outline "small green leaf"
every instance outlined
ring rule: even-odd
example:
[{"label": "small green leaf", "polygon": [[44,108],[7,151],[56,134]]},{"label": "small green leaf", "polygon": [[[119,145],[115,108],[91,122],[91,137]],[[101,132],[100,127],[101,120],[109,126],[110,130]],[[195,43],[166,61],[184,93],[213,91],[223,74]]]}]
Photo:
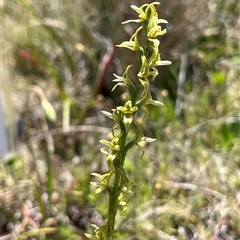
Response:
[{"label": "small green leaf", "polygon": [[218,86],[221,86],[224,82],[226,79],[226,74],[225,74],[222,72],[213,72],[209,74],[209,78],[212,83]]},{"label": "small green leaf", "polygon": [[42,99],[41,101],[42,107],[46,116],[50,121],[55,122],[56,120],[56,113],[54,108],[50,102],[46,99]]}]

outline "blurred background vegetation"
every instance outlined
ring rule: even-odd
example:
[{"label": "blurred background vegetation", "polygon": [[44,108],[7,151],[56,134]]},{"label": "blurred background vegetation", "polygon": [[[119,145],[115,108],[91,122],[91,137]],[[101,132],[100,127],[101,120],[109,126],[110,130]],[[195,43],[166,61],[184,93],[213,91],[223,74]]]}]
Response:
[{"label": "blurred background vegetation", "polygon": [[[29,0],[7,1],[2,0],[1,5],[1,19],[2,77],[3,101],[8,131],[18,124],[18,130],[10,134],[15,150],[6,161],[1,161],[0,228],[1,239],[70,239],[77,240],[85,239],[84,232],[92,232],[91,224],[103,225],[106,214],[106,195],[102,194],[95,196],[94,190],[89,183],[92,179],[91,172],[107,172],[107,167],[104,158],[100,153],[99,139],[108,137],[112,124],[102,115],[101,110],[108,110],[121,103],[121,88],[111,93],[113,73],[121,75],[128,64],[137,66],[136,57],[128,50],[115,48],[115,45],[128,39],[136,29],[136,24],[121,25],[122,21],[138,18],[130,7],[131,3],[138,6],[151,1],[83,0],[59,0],[43,1]],[[168,33],[162,37],[160,46],[162,59],[171,60],[173,65],[159,68],[159,74],[152,89],[154,96],[165,104],[162,108],[152,107],[144,130],[148,136],[154,137],[158,140],[150,145],[135,147],[128,156],[125,166],[131,180],[139,183],[126,212],[117,218],[117,226],[120,231],[119,239],[138,240],[151,239],[240,239],[240,93],[240,83],[239,22],[240,5],[238,0],[181,0],[163,1],[157,7],[159,17],[168,20]]]}]

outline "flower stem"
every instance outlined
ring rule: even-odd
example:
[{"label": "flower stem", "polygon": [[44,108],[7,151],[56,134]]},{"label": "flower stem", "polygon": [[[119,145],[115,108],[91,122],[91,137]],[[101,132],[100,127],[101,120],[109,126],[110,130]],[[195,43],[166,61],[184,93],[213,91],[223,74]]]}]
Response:
[{"label": "flower stem", "polygon": [[[115,123],[112,129],[113,137],[112,141],[104,140],[99,141],[108,147],[108,151],[101,147],[101,152],[105,155],[109,168],[109,173],[101,175],[97,173],[91,173],[102,181],[91,183],[99,188],[95,190],[96,194],[106,190],[109,196],[108,211],[108,217],[106,225],[101,228],[95,225],[95,236],[90,234],[86,234],[90,239],[109,240],[113,240],[116,232],[115,227],[116,217],[119,207],[123,207],[124,211],[133,193],[130,188],[131,182],[129,182],[124,169],[124,163],[127,152],[136,144],[141,141],[152,142],[156,139],[143,136],[142,125],[149,113],[148,109],[148,105],[163,106],[161,102],[152,99],[150,88],[151,82],[155,79],[158,74],[157,66],[172,64],[170,61],[162,61],[160,56],[159,47],[160,42],[157,37],[166,33],[166,30],[162,30],[158,23],[167,23],[167,21],[162,19],[158,19],[158,15],[154,6],[160,3],[154,2],[151,4],[145,4],[141,7],[131,6],[139,15],[140,19],[127,21],[123,23],[134,22],[138,22],[144,25],[139,27],[130,39],[116,46],[127,48],[137,53],[139,62],[139,71],[134,82],[129,76],[129,71],[131,65],[128,66],[122,76],[114,75],[116,78],[112,81],[117,82],[113,89],[119,86],[127,88],[126,102],[123,106],[119,106],[115,109],[112,109],[112,113],[103,111],[104,115],[115,121]],[[141,46],[138,40],[138,33],[144,28],[146,41],[145,46]],[[134,138],[127,137],[131,128],[135,134]],[[142,124],[136,121],[137,116],[142,116]]]},{"label": "flower stem", "polygon": [[121,142],[120,147],[120,149],[116,158],[113,163],[114,163],[114,177],[112,189],[111,193],[109,195],[109,201],[108,218],[106,226],[106,237],[111,236],[114,231],[115,227],[115,219],[118,209],[118,204],[119,206],[118,200],[121,190],[123,180],[123,176],[122,173],[126,152],[125,154],[125,149],[126,141],[128,133],[125,129],[123,129],[121,134],[120,132],[121,137],[119,141]]}]

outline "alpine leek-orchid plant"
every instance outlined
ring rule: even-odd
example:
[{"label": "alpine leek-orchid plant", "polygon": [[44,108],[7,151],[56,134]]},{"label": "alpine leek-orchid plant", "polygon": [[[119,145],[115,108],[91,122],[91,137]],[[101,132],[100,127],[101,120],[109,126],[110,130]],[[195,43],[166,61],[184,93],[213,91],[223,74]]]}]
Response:
[{"label": "alpine leek-orchid plant", "polygon": [[[157,37],[166,33],[166,29],[162,29],[159,24],[166,24],[167,20],[159,19],[155,6],[159,2],[154,2],[150,4],[145,4],[140,7],[133,5],[130,7],[139,14],[139,19],[122,22],[125,24],[132,22],[140,23],[141,25],[132,36],[129,41],[126,41],[116,46],[130,49],[130,50],[138,53],[139,63],[139,71],[134,80],[130,79],[129,74],[132,65],[128,66],[122,77],[114,74],[115,78],[113,81],[117,84],[113,87],[113,91],[117,87],[124,87],[126,90],[126,97],[125,104],[112,109],[112,112],[103,111],[103,114],[115,122],[112,128],[113,139],[111,141],[105,140],[99,141],[107,147],[100,150],[105,155],[109,169],[108,173],[101,175],[97,173],[91,173],[100,180],[91,184],[96,187],[95,194],[106,191],[108,195],[108,215],[106,223],[102,228],[94,225],[95,229],[95,235],[87,234],[85,235],[91,239],[106,240],[118,239],[116,235],[117,231],[115,228],[115,218],[120,206],[124,211],[133,193],[131,190],[131,183],[126,175],[124,164],[125,158],[128,151],[141,141],[152,142],[156,139],[154,139],[144,136],[142,130],[142,125],[148,114],[148,105],[162,106],[162,103],[153,99],[150,90],[150,85],[158,74],[157,66],[168,65],[172,62],[161,60],[159,49],[160,42]],[[141,33],[144,37],[144,46],[141,46],[139,39]],[[135,136],[130,137],[129,131],[134,132]],[[136,120],[142,117],[141,123]]]}]

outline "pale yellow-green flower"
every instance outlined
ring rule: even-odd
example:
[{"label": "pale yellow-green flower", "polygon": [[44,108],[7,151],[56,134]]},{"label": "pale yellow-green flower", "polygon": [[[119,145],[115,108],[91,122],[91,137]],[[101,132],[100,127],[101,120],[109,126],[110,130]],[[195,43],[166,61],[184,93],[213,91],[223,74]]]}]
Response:
[{"label": "pale yellow-green flower", "polygon": [[124,76],[119,76],[115,74],[112,74],[117,78],[111,81],[118,83],[113,87],[112,91],[114,91],[114,88],[115,90],[117,86],[128,87],[132,84],[128,75],[128,73],[129,69],[133,66],[129,65],[126,69],[126,70],[123,75]]},{"label": "pale yellow-green flower", "polygon": [[149,67],[146,56],[144,55],[142,56],[141,57],[141,65],[140,70],[137,76],[141,79],[144,80],[146,80],[149,75]]},{"label": "pale yellow-green flower", "polygon": [[158,15],[156,9],[153,5],[150,4],[146,11],[147,15],[149,15],[147,30],[147,37],[150,38],[156,38],[157,36],[162,35],[166,33],[166,29],[162,30],[160,26],[157,24],[163,23],[167,23],[167,21],[163,19],[158,19]]},{"label": "pale yellow-green flower", "polygon": [[141,28],[140,26],[132,36],[129,41],[125,41],[120,44],[121,45],[115,45],[118,47],[124,47],[129,49],[133,51],[138,51],[141,47],[138,40],[138,34],[143,27],[141,25]]},{"label": "pale yellow-green flower", "polygon": [[162,30],[160,26],[155,26],[151,28],[150,29],[147,34],[148,38],[156,38],[157,36],[164,35],[167,31],[166,29]]},{"label": "pale yellow-green flower", "polygon": [[149,58],[148,60],[149,62],[149,66],[150,68],[156,66],[156,64],[159,60],[160,62],[159,46],[160,43],[158,39],[149,39],[149,42],[150,40],[153,44],[152,51],[153,49],[152,54]]},{"label": "pale yellow-green flower", "polygon": [[106,145],[110,148],[109,151],[109,152],[104,149],[106,148],[101,148],[100,150],[103,154],[107,156],[106,160],[109,167],[111,168],[113,164],[113,160],[115,159],[120,149],[119,143],[119,139],[120,138],[116,137],[110,142],[109,141],[102,139],[104,140],[100,140],[101,143]]},{"label": "pale yellow-green flower", "polygon": [[108,112],[106,111],[102,111],[103,115],[106,115],[104,116],[108,117],[113,120],[117,123],[120,121],[121,121],[121,114],[123,114],[119,111],[115,109],[112,109],[113,113]]},{"label": "pale yellow-green flower", "polygon": [[101,175],[97,173],[92,173],[90,174],[96,177],[100,178],[101,182],[89,182],[95,187],[99,187],[95,190],[95,194],[97,194],[108,188],[109,181],[112,174],[112,172],[111,172]]},{"label": "pale yellow-green flower", "polygon": [[120,106],[116,109],[122,112],[123,112],[123,122],[125,126],[126,130],[127,131],[128,131],[131,124],[133,120],[133,115],[138,109],[138,107],[136,106],[132,106],[132,102],[130,100],[126,102],[124,106]]},{"label": "pale yellow-green flower", "polygon": [[[131,22],[142,22],[148,19],[148,14],[147,16],[148,10],[148,8],[152,5],[156,5],[161,3],[158,2],[154,2],[150,4],[145,4],[140,7],[134,6],[136,5],[131,5],[131,8],[139,14],[139,19],[132,20],[128,20],[122,23],[123,24],[125,24]],[[142,9],[146,8],[145,11]]]}]

